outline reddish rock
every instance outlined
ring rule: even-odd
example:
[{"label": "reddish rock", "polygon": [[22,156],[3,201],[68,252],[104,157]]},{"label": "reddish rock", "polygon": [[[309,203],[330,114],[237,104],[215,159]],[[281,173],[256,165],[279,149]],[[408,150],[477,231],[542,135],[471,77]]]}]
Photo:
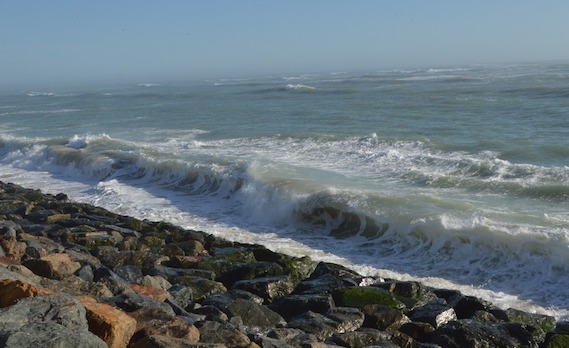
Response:
[{"label": "reddish rock", "polygon": [[45,288],[37,287],[21,280],[3,279],[5,280],[0,280],[0,307],[2,308],[10,306],[15,304],[19,299],[31,297],[37,297],[35,296],[54,294],[51,290]]},{"label": "reddish rock", "polygon": [[136,320],[125,313],[109,305],[96,302],[96,300],[90,297],[85,296],[78,298],[86,309],[86,315],[89,327],[89,331],[101,338],[111,348],[122,348],[126,347],[136,330],[137,324]]},{"label": "reddish rock", "polygon": [[56,278],[68,274],[72,274],[76,271],[81,268],[80,263],[71,260],[69,254],[62,254],[57,253],[53,254],[50,254],[39,259],[31,259],[25,260],[23,264],[35,273],[35,274],[49,278]]},{"label": "reddish rock", "polygon": [[155,299],[162,302],[171,297],[171,294],[167,291],[163,289],[153,287],[149,287],[136,284],[133,284],[129,286],[132,290],[141,295],[144,296]]}]

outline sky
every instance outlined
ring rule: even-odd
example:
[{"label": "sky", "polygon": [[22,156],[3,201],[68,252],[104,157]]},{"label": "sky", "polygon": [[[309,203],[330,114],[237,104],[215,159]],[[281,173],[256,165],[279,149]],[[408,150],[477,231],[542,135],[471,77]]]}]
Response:
[{"label": "sky", "polygon": [[0,87],[139,81],[157,81],[299,73],[374,70],[411,67],[442,66],[551,60],[569,60],[569,0],[530,1],[526,0],[481,0],[477,1],[425,0],[392,1],[376,0],[341,1],[335,0],[202,0],[135,1],[37,0],[1,0],[0,5]]}]

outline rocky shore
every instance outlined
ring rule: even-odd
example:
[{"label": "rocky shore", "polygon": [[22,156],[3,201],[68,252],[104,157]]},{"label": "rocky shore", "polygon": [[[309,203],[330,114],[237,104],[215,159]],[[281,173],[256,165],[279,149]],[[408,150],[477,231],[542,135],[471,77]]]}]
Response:
[{"label": "rocky shore", "polygon": [[277,347],[322,347],[331,346],[354,347],[569,347],[569,323],[557,322],[551,317],[527,313],[512,309],[502,310],[485,301],[450,290],[429,288],[419,283],[364,277],[342,266],[279,254],[261,246],[226,241],[203,232],[183,229],[168,223],[144,221],[115,214],[101,208],[69,201],[65,194],[51,195],[0,181],[0,329],[0,347]]}]

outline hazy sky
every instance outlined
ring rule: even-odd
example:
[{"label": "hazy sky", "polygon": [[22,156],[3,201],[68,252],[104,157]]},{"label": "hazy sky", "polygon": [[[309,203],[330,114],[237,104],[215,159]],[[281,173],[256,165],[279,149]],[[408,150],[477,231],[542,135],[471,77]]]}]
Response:
[{"label": "hazy sky", "polygon": [[7,86],[45,84],[138,81],[156,81],[168,79],[190,79],[211,77],[383,69],[416,66],[442,66],[470,64],[569,59],[569,0],[530,1],[526,0],[493,0],[489,1],[413,0],[406,1],[362,0],[355,1],[317,0],[256,1],[244,0],[163,1],[1,0],[0,5],[0,84]]}]

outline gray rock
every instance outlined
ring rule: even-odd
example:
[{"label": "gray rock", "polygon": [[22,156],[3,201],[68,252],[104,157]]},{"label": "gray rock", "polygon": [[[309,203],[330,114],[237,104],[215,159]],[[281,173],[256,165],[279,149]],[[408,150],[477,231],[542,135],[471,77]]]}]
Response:
[{"label": "gray rock", "polygon": [[362,308],[365,318],[363,325],[365,327],[383,330],[390,329],[397,329],[406,323],[410,322],[410,320],[402,311],[389,307],[376,304],[370,304],[372,305],[367,305]]},{"label": "gray rock", "polygon": [[308,311],[291,319],[288,323],[288,327],[299,329],[307,333],[313,334],[320,342],[338,332],[339,323],[321,314],[310,311]]},{"label": "gray rock", "polygon": [[140,267],[132,265],[124,265],[114,268],[114,272],[120,277],[130,284],[134,284],[136,283],[144,276]]},{"label": "gray rock", "polygon": [[256,295],[247,291],[234,289],[229,291],[215,293],[211,295],[204,299],[201,303],[205,305],[213,305],[221,309],[224,309],[236,300],[241,299],[252,301],[258,304],[263,304],[263,298]]},{"label": "gray rock", "polygon": [[392,336],[387,332],[369,328],[365,328],[360,330],[351,332],[334,334],[331,340],[335,343],[344,347],[373,347],[375,346],[385,348],[397,348],[402,347],[396,344],[391,340]]},{"label": "gray rock", "polygon": [[266,307],[255,302],[242,299],[237,299],[226,307],[226,313],[231,317],[241,317],[244,326],[252,327],[267,328],[281,324],[286,324],[286,321],[280,315]]},{"label": "gray rock", "polygon": [[457,316],[453,308],[449,307],[445,300],[439,299],[420,307],[413,310],[409,313],[409,318],[415,321],[419,321],[428,323],[432,325],[433,327],[438,328],[452,320],[456,320]]},{"label": "gray rock", "polygon": [[76,347],[78,342],[85,342],[85,347],[106,347],[105,343],[97,337],[89,332],[85,308],[75,299],[69,296],[61,295],[24,298],[14,305],[0,310],[0,341],[5,342],[5,347]]},{"label": "gray rock", "polygon": [[325,313],[335,306],[334,302],[331,295],[290,295],[277,299],[270,307],[270,308],[281,315],[287,320],[293,317],[308,311],[312,311],[318,313]]},{"label": "gray rock", "polygon": [[9,333],[5,333],[2,327],[2,336],[0,340],[4,342],[3,347],[16,348],[42,347],[43,348],[76,348],[80,342],[81,347],[90,348],[108,348],[107,344],[97,336],[88,331],[77,332],[63,326],[54,322],[48,321],[49,322],[35,323],[27,325],[15,331]]},{"label": "gray rock", "polygon": [[420,342],[425,343],[430,341],[432,334],[435,330],[433,326],[427,323],[423,322],[410,322],[402,325],[398,330],[403,333],[407,335]]},{"label": "gray rock", "polygon": [[131,348],[225,348],[226,346],[222,344],[215,344],[199,343],[191,342],[187,340],[179,338],[172,337],[160,335],[152,335],[138,341],[134,344],[129,346]]},{"label": "gray rock", "polygon": [[183,285],[179,284],[175,284],[168,289],[168,292],[172,295],[172,299],[181,307],[185,309],[193,300],[193,293],[192,289]]},{"label": "gray rock", "polygon": [[515,347],[519,345],[516,340],[494,326],[490,325],[486,325],[470,319],[463,319],[450,322],[433,332],[431,343],[439,344],[443,347],[453,348],[474,347],[472,348],[493,347]]},{"label": "gray rock", "polygon": [[200,341],[206,343],[224,344],[228,347],[243,347],[248,346],[251,342],[248,336],[241,332],[234,326],[227,322],[207,321],[195,323],[200,333]]},{"label": "gray rock", "polygon": [[277,298],[285,296],[293,292],[294,288],[294,284],[287,276],[283,275],[282,276],[268,277],[264,277],[238,281],[233,284],[233,289],[238,289],[247,291],[255,294],[270,302]]},{"label": "gray rock", "polygon": [[329,310],[325,315],[327,317],[337,322],[338,326],[336,332],[340,333],[354,331],[358,329],[363,325],[364,321],[364,314],[360,310],[356,308],[346,307],[337,307]]},{"label": "gray rock", "polygon": [[155,265],[146,269],[146,274],[154,276],[161,276],[167,279],[171,282],[175,282],[175,278],[188,276],[189,277],[198,277],[207,279],[214,280],[216,276],[214,272],[210,270],[194,269],[185,269],[169,267],[159,265]]}]

